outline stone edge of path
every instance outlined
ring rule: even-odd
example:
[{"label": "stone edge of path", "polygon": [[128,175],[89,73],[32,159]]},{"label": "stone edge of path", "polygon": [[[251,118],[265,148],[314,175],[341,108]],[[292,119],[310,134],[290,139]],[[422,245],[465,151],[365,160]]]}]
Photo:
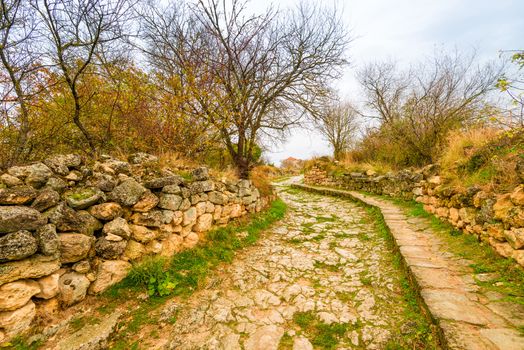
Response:
[{"label": "stone edge of path", "polygon": [[[400,253],[402,266],[412,287],[416,292],[420,306],[424,309],[425,315],[434,326],[442,348],[447,349],[515,349],[524,344],[523,339],[511,332],[496,315],[482,305],[468,299],[471,294],[468,290],[468,286],[463,284],[459,275],[455,276],[452,264],[448,265],[437,254],[425,252],[428,256],[419,256],[418,249],[433,249],[431,240],[426,247],[419,247],[417,233],[410,228],[406,227],[398,223],[408,219],[400,208],[357,192],[323,187],[317,187],[294,183],[291,187],[321,194],[346,198],[370,207],[378,208],[383,221],[389,233],[393,239],[395,249]],[[451,279],[455,279],[458,284],[451,286],[443,286],[438,277],[428,278],[428,273],[436,272],[434,264],[443,263],[445,276],[451,275]],[[480,326],[490,324],[490,328],[478,329],[476,336],[468,331],[477,325],[477,315],[486,321],[479,321]],[[490,340],[495,339],[496,344],[506,344],[506,340],[500,338],[505,334],[509,337],[509,347],[494,345]],[[452,310],[458,304],[458,311]]]}]

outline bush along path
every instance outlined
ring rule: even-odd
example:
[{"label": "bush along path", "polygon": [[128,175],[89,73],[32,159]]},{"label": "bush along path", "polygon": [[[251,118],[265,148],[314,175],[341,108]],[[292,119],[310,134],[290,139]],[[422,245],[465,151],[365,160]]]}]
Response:
[{"label": "bush along path", "polygon": [[244,349],[249,350],[306,349],[427,349],[438,348],[437,341],[428,322],[419,309],[414,295],[400,269],[398,257],[393,253],[391,243],[382,228],[376,224],[374,216],[364,208],[345,200],[311,194],[281,186],[279,190],[281,198],[288,204],[288,212],[285,218],[264,233],[258,243],[239,252],[231,264],[223,265],[206,279],[205,285],[186,299],[173,299],[159,312],[164,323],[151,325],[139,331],[143,338],[137,339],[136,348],[203,349]]},{"label": "bush along path", "polygon": [[424,211],[419,204],[408,202],[388,200],[380,197],[356,192],[294,184],[295,188],[323,194],[349,198],[369,206],[383,215],[384,223],[393,236],[413,285],[417,288],[421,303],[428,309],[437,327],[443,348],[456,349],[519,350],[524,349],[524,271],[511,260],[498,257],[491,248],[481,244],[472,236],[463,235]]}]

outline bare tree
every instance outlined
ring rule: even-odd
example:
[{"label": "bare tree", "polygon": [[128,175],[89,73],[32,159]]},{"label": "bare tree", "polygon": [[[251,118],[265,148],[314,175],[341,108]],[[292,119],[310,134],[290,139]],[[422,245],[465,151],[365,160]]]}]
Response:
[{"label": "bare tree", "polygon": [[118,40],[122,39],[127,35],[123,28],[128,21],[132,4],[129,0],[33,0],[32,4],[43,22],[42,30],[44,35],[49,39],[47,57],[57,70],[59,75],[65,83],[73,99],[74,107],[72,114],[72,120],[84,136],[92,153],[96,153],[96,145],[95,140],[82,121],[82,108],[89,101],[90,96],[82,96],[79,90],[79,84],[83,76],[89,72],[97,63],[98,52],[112,49]]},{"label": "bare tree", "polygon": [[[246,178],[254,162],[253,153],[264,134],[283,132],[290,126],[298,123],[305,114],[318,112],[319,100],[328,95],[330,81],[339,77],[341,67],[347,63],[344,57],[348,41],[348,34],[336,12],[317,5],[301,5],[293,11],[280,11],[269,9],[260,15],[247,13],[244,2],[237,0],[200,0],[193,6],[177,8],[178,16],[173,16],[173,11],[165,10],[144,16],[145,38],[148,44],[146,51],[157,70],[177,81],[181,90],[189,95],[186,111],[199,118],[203,118],[216,129],[235,163],[241,177]],[[162,62],[162,68],[153,62]]]},{"label": "bare tree", "polygon": [[32,93],[32,77],[38,69],[36,48],[36,31],[37,21],[31,8],[22,0],[0,0],[0,58],[7,80],[7,86],[4,90],[3,102],[7,105],[4,113],[13,115],[18,131],[13,154],[9,156],[9,162],[22,160],[27,156],[26,145],[28,141],[30,130],[28,101]]},{"label": "bare tree", "polygon": [[359,127],[359,113],[351,103],[337,101],[336,103],[328,106],[317,116],[316,123],[318,130],[329,143],[333,149],[333,156],[335,160],[341,160],[343,154],[349,150],[352,145],[356,142],[357,134]]},{"label": "bare tree", "polygon": [[448,132],[483,117],[480,112],[486,104],[486,94],[494,88],[500,69],[489,63],[482,66],[477,65],[475,55],[465,56],[458,53],[450,54],[436,55],[429,61],[412,68],[408,73],[400,72],[391,64],[369,66],[360,73],[360,81],[367,94],[367,104],[381,122],[384,129],[394,142],[404,145],[411,155],[413,164],[407,165],[419,165],[432,162]]}]

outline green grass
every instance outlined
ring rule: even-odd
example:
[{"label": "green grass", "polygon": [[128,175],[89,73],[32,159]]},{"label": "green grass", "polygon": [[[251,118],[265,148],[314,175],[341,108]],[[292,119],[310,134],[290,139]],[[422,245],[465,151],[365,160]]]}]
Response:
[{"label": "green grass", "polygon": [[92,316],[80,316],[82,317],[77,317],[73,319],[70,323],[71,329],[72,327],[73,332],[75,332],[79,330],[88,325],[92,325],[99,324],[101,320],[97,318]]},{"label": "green grass", "polygon": [[331,350],[336,348],[347,332],[351,330],[360,328],[361,325],[358,321],[355,325],[351,325],[348,323],[335,323],[327,324],[318,319],[313,312],[309,311],[310,312],[296,312],[293,316],[293,321],[297,326],[301,328],[301,331],[306,333],[315,347],[315,349]]},{"label": "green grass", "polygon": [[338,272],[340,269],[339,265],[335,265],[327,264],[323,262],[315,261],[314,263],[314,267],[317,268],[325,269],[331,272]]}]

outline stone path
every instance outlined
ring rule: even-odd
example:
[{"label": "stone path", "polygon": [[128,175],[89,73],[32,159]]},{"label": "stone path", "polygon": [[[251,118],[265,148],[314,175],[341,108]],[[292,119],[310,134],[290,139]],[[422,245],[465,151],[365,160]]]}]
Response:
[{"label": "stone path", "polygon": [[420,293],[431,313],[438,323],[448,348],[454,349],[489,350],[493,349],[508,350],[524,350],[524,337],[521,332],[524,327],[524,309],[521,305],[504,302],[503,295],[493,292],[480,290],[474,279],[490,278],[484,274],[475,275],[469,266],[470,262],[452,255],[447,251],[444,243],[431,231],[429,222],[425,219],[407,218],[403,211],[387,201],[355,192],[299,186],[315,191],[342,196],[351,196],[380,209],[412,274],[420,287]]},{"label": "stone path", "polygon": [[392,263],[392,254],[384,238],[377,233],[365,210],[350,201],[280,187],[280,196],[290,205],[287,218],[264,234],[258,244],[239,253],[232,264],[226,266],[209,280],[205,289],[194,294],[186,301],[168,303],[162,312],[162,319],[177,320],[159,330],[160,335],[157,340],[145,339],[140,340],[140,348],[269,350],[284,349],[304,350],[313,349],[382,349],[388,345],[404,345],[408,348],[416,348],[405,340],[417,334],[417,324],[406,315],[407,303],[402,292],[399,269]]}]

